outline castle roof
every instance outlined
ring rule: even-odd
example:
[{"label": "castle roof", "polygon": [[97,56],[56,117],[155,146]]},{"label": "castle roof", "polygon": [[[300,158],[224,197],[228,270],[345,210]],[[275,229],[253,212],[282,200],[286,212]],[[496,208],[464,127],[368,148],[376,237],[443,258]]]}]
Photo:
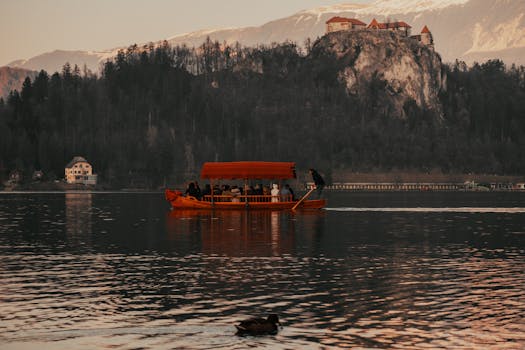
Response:
[{"label": "castle roof", "polygon": [[385,29],[389,29],[406,28],[408,29],[412,27],[405,22],[403,21],[392,22],[380,23],[374,18],[370,24],[369,23],[368,28]]},{"label": "castle roof", "polygon": [[388,23],[386,24],[391,26],[392,26],[396,28],[403,27],[407,28],[411,28],[411,26],[405,22],[403,21],[397,21],[399,22]]},{"label": "castle roof", "polygon": [[351,23],[355,25],[359,25],[366,26],[366,23],[363,22],[357,19],[336,16],[334,17],[333,17],[326,22],[326,24],[333,23],[344,23],[346,22]]},{"label": "castle roof", "polygon": [[431,33],[427,26],[425,25],[421,32],[423,34],[429,34]]},{"label": "castle roof", "polygon": [[368,28],[376,27],[379,28],[380,24],[380,22],[379,24],[375,18],[374,18],[368,26]]}]

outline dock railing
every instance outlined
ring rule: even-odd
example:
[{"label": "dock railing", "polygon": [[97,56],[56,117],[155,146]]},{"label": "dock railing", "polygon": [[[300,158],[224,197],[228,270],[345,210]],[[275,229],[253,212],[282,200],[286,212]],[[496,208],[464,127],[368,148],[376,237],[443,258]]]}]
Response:
[{"label": "dock railing", "polygon": [[[330,190],[366,191],[456,191],[465,190],[465,184],[461,183],[334,183],[324,188]],[[312,187],[314,183],[307,183],[307,189]]]},{"label": "dock railing", "polygon": [[[461,183],[334,183],[324,188],[331,190],[338,190],[361,191],[456,191],[465,189],[465,184]],[[312,184],[308,183],[306,188],[311,188]]]},{"label": "dock railing", "polygon": [[[343,183],[337,182],[325,187],[325,189],[330,190],[363,191],[486,191],[518,191],[519,187],[509,183],[496,183],[478,184],[473,182],[457,183],[403,183],[363,183]],[[315,185],[311,182],[306,183],[306,190],[310,189]]]}]

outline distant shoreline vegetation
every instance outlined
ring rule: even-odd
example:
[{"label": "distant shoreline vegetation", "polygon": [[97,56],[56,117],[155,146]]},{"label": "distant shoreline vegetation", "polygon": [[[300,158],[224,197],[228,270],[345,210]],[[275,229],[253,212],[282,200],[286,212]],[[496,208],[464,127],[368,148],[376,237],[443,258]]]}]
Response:
[{"label": "distant shoreline vegetation", "polygon": [[321,49],[314,55],[309,44],[304,52],[292,42],[252,48],[236,45],[230,46],[208,41],[196,49],[167,45],[140,47],[132,46],[104,64],[100,77],[66,63],[60,73],[49,74],[42,70],[34,80],[26,79],[20,92],[12,91],[6,100],[0,100],[0,180],[5,181],[14,169],[29,177],[36,170],[42,170],[47,178],[63,178],[65,163],[75,155],[83,155],[91,160],[95,171],[108,186],[134,186],[153,188],[163,184],[179,183],[197,176],[201,164],[206,161],[259,160],[297,162],[299,170],[314,166],[329,178],[340,171],[387,172],[393,169],[425,172],[434,169],[447,173],[470,173],[512,175],[525,175],[525,67],[506,67],[502,61],[494,60],[468,67],[462,61],[444,67],[447,81],[446,90],[439,93],[445,119],[438,121],[434,114],[408,102],[404,108],[407,118],[401,119],[382,114],[375,103],[389,97],[379,78],[370,79],[367,96],[349,95],[338,78],[339,69],[345,64]]}]

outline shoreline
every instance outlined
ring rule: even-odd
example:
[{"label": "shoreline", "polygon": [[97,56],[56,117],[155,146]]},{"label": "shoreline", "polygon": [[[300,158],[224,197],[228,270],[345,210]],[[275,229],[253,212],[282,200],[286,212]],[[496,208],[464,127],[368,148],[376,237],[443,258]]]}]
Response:
[{"label": "shoreline", "polygon": [[[407,192],[422,191],[445,192],[479,191],[520,192],[525,191],[525,176],[508,175],[464,174],[445,174],[438,172],[392,172],[382,173],[378,172],[362,173],[340,170],[325,174],[325,179],[330,180],[324,190],[333,191],[376,192]],[[0,193],[28,193],[32,192],[47,193],[162,193],[165,188],[178,189],[184,189],[186,184],[175,184],[164,187],[148,188],[114,187],[104,183],[94,185],[72,184],[54,180],[37,182],[15,184],[7,182],[0,184]],[[300,174],[293,184],[295,191],[307,190],[312,184],[310,179]]]},{"label": "shoreline", "polygon": [[16,184],[7,184],[0,185],[0,193],[26,193],[30,192],[49,193],[94,193],[103,193],[112,192],[116,193],[135,192],[139,193],[142,192],[147,192],[158,193],[163,192],[163,189],[157,188],[149,189],[151,188],[131,188],[113,187],[103,184],[95,185],[69,184],[64,182],[46,181],[38,182]]},{"label": "shoreline", "polygon": [[[326,186],[323,191],[331,192],[390,193],[457,193],[461,192],[476,193],[492,193],[497,192],[501,193],[505,192],[510,193],[525,193],[525,189],[511,188],[489,188],[482,186],[468,188],[462,187],[452,183],[448,184],[437,184],[446,188],[433,188],[427,184],[371,183],[351,183],[344,186],[340,184]],[[53,190],[31,189],[0,189],[0,195],[33,194],[127,194],[164,194],[164,189],[88,189],[80,190],[76,189],[68,190]],[[311,185],[306,189],[296,189],[296,193],[303,193],[307,192]],[[447,186],[456,186],[456,188],[447,188]]]}]

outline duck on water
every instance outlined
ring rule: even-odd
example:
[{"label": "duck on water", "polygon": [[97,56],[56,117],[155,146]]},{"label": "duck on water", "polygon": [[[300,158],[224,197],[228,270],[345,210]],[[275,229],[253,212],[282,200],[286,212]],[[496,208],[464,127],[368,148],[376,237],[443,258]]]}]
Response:
[{"label": "duck on water", "polygon": [[242,321],[237,325],[234,326],[237,328],[237,335],[241,336],[248,335],[268,335],[277,334],[279,329],[278,325],[281,326],[277,314],[270,314],[266,319],[258,317],[249,319]]}]

